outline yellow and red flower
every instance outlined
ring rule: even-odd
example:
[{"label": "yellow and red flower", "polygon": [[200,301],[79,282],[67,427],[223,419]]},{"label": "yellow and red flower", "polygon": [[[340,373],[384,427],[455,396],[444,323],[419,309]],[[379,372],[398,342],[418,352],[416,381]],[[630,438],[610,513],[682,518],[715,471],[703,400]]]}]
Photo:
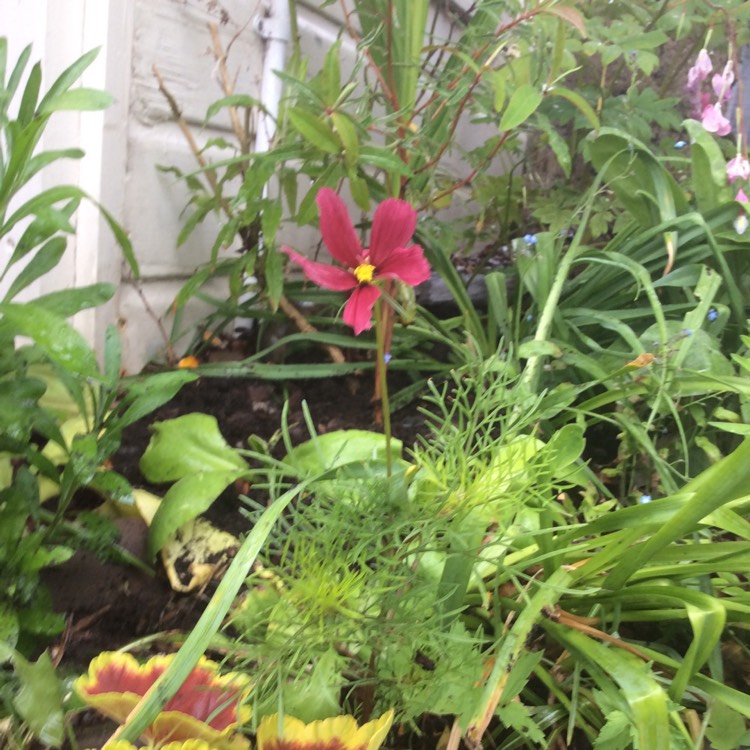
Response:
[{"label": "yellow and red flower", "polygon": [[[221,675],[217,664],[202,657],[187,679],[144,733],[144,737],[155,746],[203,739],[214,750],[244,750],[249,747],[249,742],[236,732],[239,726],[248,722],[252,709],[244,704],[251,688],[249,677],[234,673]],[[93,659],[87,674],[78,678],[73,686],[85,702],[113,720],[123,724],[144,695],[165,670],[173,655],[153,657],[142,665],[130,654],[115,652],[104,652]],[[202,750],[197,745],[183,750]],[[111,750],[125,750],[116,747],[113,741]]]},{"label": "yellow and red flower", "polygon": [[341,716],[312,722],[307,724],[291,716],[284,716],[282,720],[277,713],[262,719],[259,725],[256,738],[258,750],[377,750],[385,740],[394,718],[394,710],[390,710],[377,719],[367,723],[360,727],[353,716]]}]

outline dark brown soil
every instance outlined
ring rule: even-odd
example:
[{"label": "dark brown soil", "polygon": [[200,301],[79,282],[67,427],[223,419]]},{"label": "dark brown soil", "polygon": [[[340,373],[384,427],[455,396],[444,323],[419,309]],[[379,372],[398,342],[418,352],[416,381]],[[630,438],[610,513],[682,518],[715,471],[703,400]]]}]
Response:
[{"label": "dark brown soil", "polygon": [[[147,487],[157,493],[165,488],[149,487],[139,470],[138,463],[148,444],[152,424],[192,412],[214,415],[227,442],[236,447],[245,447],[251,434],[270,441],[279,430],[285,401],[289,403],[288,424],[293,443],[304,442],[309,436],[302,410],[303,400],[307,403],[316,431],[320,434],[346,428],[381,430],[374,422],[371,374],[291,383],[273,383],[240,379],[201,379],[184,387],[175,399],[147,418],[127,429],[112,465],[136,487]],[[85,668],[89,660],[101,651],[116,649],[141,638],[160,633],[186,632],[193,626],[210,598],[212,587],[199,593],[179,594],[173,591],[158,563],[152,576],[131,567],[102,562],[90,553],[80,551],[65,565],[45,571],[44,582],[51,592],[55,609],[67,615],[68,627],[54,649],[63,666],[75,671]],[[247,531],[247,520],[241,511],[243,504],[236,489],[232,487],[215,502],[209,513],[212,522],[239,535]],[[393,433],[409,447],[425,424],[417,403],[393,414]],[[145,557],[146,526],[139,518],[118,521],[122,546],[137,555]]]}]

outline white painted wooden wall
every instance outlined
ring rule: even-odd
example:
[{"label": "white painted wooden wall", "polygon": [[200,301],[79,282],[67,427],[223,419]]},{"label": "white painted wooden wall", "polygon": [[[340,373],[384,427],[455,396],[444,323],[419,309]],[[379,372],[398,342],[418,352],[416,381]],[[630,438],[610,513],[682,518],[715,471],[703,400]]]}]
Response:
[{"label": "white painted wooden wall", "polygon": [[[143,275],[138,290],[128,279],[116,244],[94,206],[83,206],[78,215],[77,234],[62,265],[37,285],[36,293],[106,280],[118,285],[118,295],[108,306],[80,314],[75,323],[95,346],[100,346],[106,326],[116,321],[122,331],[126,371],[135,372],[165,349],[157,318],[165,315],[181,283],[207,258],[216,233],[210,221],[198,227],[184,247],[175,245],[188,195],[175,176],[158,170],[156,165],[175,166],[187,172],[195,167],[194,159],[157,86],[151,67],[156,65],[202,144],[213,134],[202,126],[208,104],[223,96],[217,78],[207,23],[218,22],[224,47],[231,45],[228,66],[235,82],[235,91],[260,96],[266,42],[257,32],[253,21],[287,0],[0,0],[0,35],[9,36],[12,60],[29,41],[34,44],[33,60],[41,59],[47,86],[70,63],[87,50],[101,45],[102,51],[82,81],[82,85],[106,89],[115,96],[115,104],[104,113],[58,114],[44,138],[43,148],[82,147],[87,155],[81,162],[68,162],[42,173],[30,189],[35,191],[60,182],[78,184],[108,208],[129,233]],[[341,20],[336,4],[322,11],[315,0],[298,2],[301,43],[313,70],[339,34]],[[204,313],[199,304],[191,305],[186,323]],[[0,262],[13,251],[9,243],[0,248]],[[343,44],[343,55],[354,55],[353,44]]]}]

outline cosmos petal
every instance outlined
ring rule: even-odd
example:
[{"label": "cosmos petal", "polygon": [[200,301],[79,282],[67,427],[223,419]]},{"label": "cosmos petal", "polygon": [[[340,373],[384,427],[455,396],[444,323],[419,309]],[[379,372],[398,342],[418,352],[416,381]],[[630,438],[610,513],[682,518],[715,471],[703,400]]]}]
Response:
[{"label": "cosmos petal", "polygon": [[352,327],[356,336],[365,330],[369,330],[372,326],[372,313],[374,305],[381,294],[380,289],[376,286],[367,284],[363,284],[356,288],[345,305],[342,318],[344,323]]},{"label": "cosmos petal", "polygon": [[417,215],[415,209],[407,202],[397,199],[388,199],[379,204],[374,215],[370,240],[370,262],[377,267],[384,263],[392,252],[407,246],[411,240],[415,230],[417,221]]},{"label": "cosmos petal", "polygon": [[422,248],[417,245],[413,245],[393,252],[378,266],[378,278],[396,278],[411,286],[415,286],[422,283],[430,278],[431,272],[429,264],[424,256]]},{"label": "cosmos petal", "polygon": [[287,246],[282,246],[281,250],[294,262],[301,266],[307,278],[324,288],[336,291],[347,291],[356,287],[358,283],[356,277],[351,272],[333,265],[317,263],[297,253]]},{"label": "cosmos petal", "polygon": [[353,269],[360,264],[363,255],[363,251],[344,202],[334,191],[328,188],[322,188],[315,199],[320,211],[320,229],[323,240],[333,258],[342,265]]}]

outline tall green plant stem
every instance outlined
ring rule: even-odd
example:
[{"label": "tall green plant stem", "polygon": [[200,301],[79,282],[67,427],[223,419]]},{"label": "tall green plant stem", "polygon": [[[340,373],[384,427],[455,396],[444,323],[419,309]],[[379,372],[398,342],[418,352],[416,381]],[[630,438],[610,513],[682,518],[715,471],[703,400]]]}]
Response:
[{"label": "tall green plant stem", "polygon": [[387,367],[385,345],[386,334],[384,320],[386,311],[382,298],[376,304],[374,313],[376,334],[376,377],[379,384],[380,396],[380,403],[382,410],[383,425],[386,442],[386,471],[389,478],[392,473],[391,445],[392,439],[390,411],[387,377]]},{"label": "tall green plant stem", "polygon": [[238,592],[249,574],[251,568],[278,518],[289,503],[308,486],[309,481],[298,485],[277,498],[264,512],[255,526],[245,539],[201,617],[165,671],[146,693],[125,722],[113,735],[109,741],[117,739],[134,742],[140,737],[187,678],[217,632]]},{"label": "tall green plant stem", "polygon": [[[548,295],[541,313],[534,338],[535,343],[547,341],[551,331],[554,318],[563,289],[573,264],[582,251],[582,243],[591,213],[594,198],[599,190],[610,165],[619,153],[612,156],[600,171],[585,200],[580,222],[569,248],[562,257]],[[534,393],[538,390],[540,374],[545,355],[535,354],[528,359],[521,377],[521,383]]]}]

